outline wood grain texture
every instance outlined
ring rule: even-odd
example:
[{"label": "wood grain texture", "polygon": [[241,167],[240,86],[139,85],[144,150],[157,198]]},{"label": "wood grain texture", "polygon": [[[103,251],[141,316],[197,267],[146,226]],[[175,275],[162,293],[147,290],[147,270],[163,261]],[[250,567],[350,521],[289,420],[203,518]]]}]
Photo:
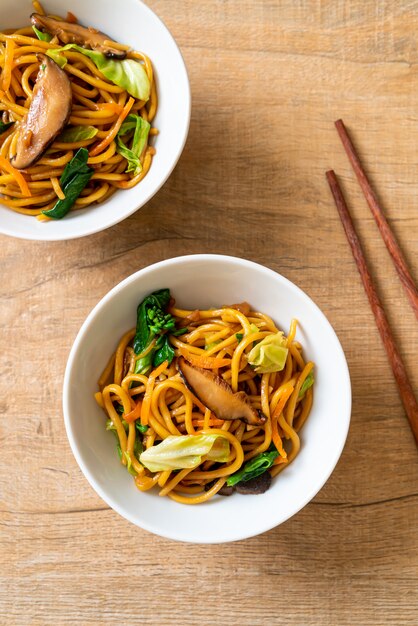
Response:
[{"label": "wood grain texture", "polygon": [[[418,275],[417,146],[418,102],[417,2],[409,0],[298,0],[149,0],[149,5],[164,19],[179,43],[189,70],[194,104],[189,138],[178,166],[162,190],[143,209],[119,225],[86,239],[57,243],[24,242],[1,237],[0,332],[0,622],[3,626],[97,624],[196,625],[379,626],[415,626],[418,621],[418,463],[415,446],[382,343],[323,173],[332,168],[337,172],[415,392],[418,385],[416,322],[390,258],[346,158],[332,122],[343,117],[415,279]],[[136,528],[107,508],[84,479],[71,453],[64,431],[61,406],[61,388],[66,359],[75,335],[88,312],[111,287],[137,269],[171,256],[201,252],[227,253],[247,257],[273,268],[298,284],[320,305],[339,335],[349,363],[353,388],[353,415],[347,445],[333,475],[311,504],[283,525],[259,537],[229,545],[197,546],[173,543]]]}]

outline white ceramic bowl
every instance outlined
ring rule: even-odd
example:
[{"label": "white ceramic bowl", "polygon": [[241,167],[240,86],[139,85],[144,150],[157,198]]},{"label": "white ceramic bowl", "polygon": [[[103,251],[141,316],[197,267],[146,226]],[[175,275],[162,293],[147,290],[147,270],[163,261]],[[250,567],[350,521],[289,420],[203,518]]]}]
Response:
[{"label": "white ceramic bowl", "polygon": [[[31,216],[21,215],[0,204],[0,233],[31,240],[63,240],[81,237],[103,230],[123,220],[149,201],[165,182],[175,166],[184,146],[189,128],[191,100],[187,71],[180,52],[172,36],[161,20],[144,4],[138,0],[44,0],[44,7],[49,13],[65,15],[69,9],[76,15],[82,24],[95,26],[116,40],[129,45],[146,53],[152,61],[156,76],[159,101],[157,113],[154,123],[161,133],[152,140],[157,151],[148,174],[137,186],[128,190],[120,190],[103,203],[69,213],[64,219],[42,223]],[[33,10],[31,0],[1,0],[0,30],[17,27],[29,24],[29,17]]]},{"label": "white ceramic bowl", "polygon": [[[150,266],[132,275],[111,290],[96,306],[86,319],[73,345],[66,369],[63,394],[64,417],[68,437],[75,457],[89,482],[96,491],[113,509],[135,524],[158,535],[177,540],[201,543],[217,543],[243,539],[263,532],[281,523],[296,513],[312,499],[328,479],[340,456],[347,436],[351,410],[351,391],[348,367],[338,338],[324,315],[308,296],[287,279],[271,270],[249,261],[221,255],[192,255],[167,260]],[[296,317],[300,324],[297,335],[304,348],[306,357],[315,362],[314,402],[311,414],[301,433],[301,451],[292,464],[274,480],[271,487],[265,494],[252,496],[236,494],[228,498],[219,496],[204,504],[193,506],[183,505],[159,496],[157,492],[138,492],[132,478],[121,465],[116,455],[114,437],[104,429],[105,416],[93,398],[100,374],[123,333],[135,325],[137,305],[149,292],[168,286],[178,306],[191,309],[208,307],[246,300],[255,308],[272,316],[281,328],[288,329],[291,318]]]}]

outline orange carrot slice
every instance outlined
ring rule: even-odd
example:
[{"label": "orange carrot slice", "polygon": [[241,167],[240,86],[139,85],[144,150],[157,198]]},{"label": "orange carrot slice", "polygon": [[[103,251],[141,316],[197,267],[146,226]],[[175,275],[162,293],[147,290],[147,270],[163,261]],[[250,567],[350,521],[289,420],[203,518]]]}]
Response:
[{"label": "orange carrot slice", "polygon": [[120,115],[123,110],[122,106],[116,103],[100,103],[96,105],[98,110],[105,110],[115,114]]},{"label": "orange carrot slice", "polygon": [[222,367],[228,367],[231,363],[231,359],[218,358],[214,357],[199,356],[194,354],[189,353],[188,351],[181,347],[180,346],[179,352],[191,365],[205,369],[216,369]]},{"label": "orange carrot slice", "polygon": [[[217,418],[210,418],[209,422],[209,426],[212,427],[220,427],[224,424],[224,420],[221,420]],[[193,426],[201,427],[203,428],[205,424],[205,423],[204,419],[193,419],[192,422]]]},{"label": "orange carrot slice", "polygon": [[282,440],[279,434],[278,429],[278,418],[282,412],[285,406],[287,401],[293,392],[294,388],[291,386],[286,390],[280,398],[271,418],[272,436],[273,442],[279,453],[281,458],[287,459],[287,454],[283,447]]},{"label": "orange carrot slice", "polygon": [[134,103],[134,98],[130,97],[128,101],[123,108],[120,114],[113,127],[109,131],[108,135],[98,144],[90,151],[90,156],[93,157],[101,153],[112,141],[116,136],[125,118],[126,118]]},{"label": "orange carrot slice", "polygon": [[135,421],[139,418],[141,417],[142,402],[140,399],[136,404],[133,410],[122,417],[124,418],[126,422],[131,423]]},{"label": "orange carrot slice", "polygon": [[13,167],[9,161],[0,155],[0,167],[5,170],[14,177],[23,194],[30,197],[32,195],[28,186],[27,182],[23,176],[20,171]]}]

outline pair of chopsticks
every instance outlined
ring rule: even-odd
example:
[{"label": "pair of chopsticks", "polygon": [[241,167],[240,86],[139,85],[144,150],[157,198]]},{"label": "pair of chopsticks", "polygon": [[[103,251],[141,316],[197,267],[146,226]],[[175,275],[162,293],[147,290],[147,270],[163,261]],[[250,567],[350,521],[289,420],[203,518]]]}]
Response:
[{"label": "pair of chopsticks", "polygon": [[[418,447],[418,405],[403,362],[384,310],[375,287],[355,228],[335,172],[331,170],[326,172],[326,176],[349,243],[376,321],[377,326],[387,353],[400,394],[417,445]],[[405,259],[386,219],[360,161],[359,157],[349,136],[342,119],[334,123],[352,167],[388,250],[392,257],[394,264],[415,314],[418,320],[418,291],[407,266]]]}]

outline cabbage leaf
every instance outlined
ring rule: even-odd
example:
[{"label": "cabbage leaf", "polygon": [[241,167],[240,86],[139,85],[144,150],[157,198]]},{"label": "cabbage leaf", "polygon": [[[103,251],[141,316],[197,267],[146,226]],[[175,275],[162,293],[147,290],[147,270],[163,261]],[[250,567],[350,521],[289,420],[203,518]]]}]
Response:
[{"label": "cabbage leaf", "polygon": [[229,456],[230,450],[229,441],[221,435],[215,434],[199,434],[197,435],[191,435],[169,436],[160,443],[145,450],[140,456],[140,462],[148,469],[152,472],[189,468],[193,468],[200,464],[203,456],[210,460],[221,462],[227,461]]},{"label": "cabbage leaf", "polygon": [[[142,171],[142,165],[140,161],[140,158],[148,138],[150,128],[150,124],[140,116],[135,114],[131,114],[127,116],[127,121],[123,123],[116,139],[116,151],[120,154],[128,161],[127,173],[132,172],[135,176]],[[134,133],[131,148],[128,148],[121,137],[134,129]]]},{"label": "cabbage leaf", "polygon": [[32,26],[32,28],[38,39],[39,40],[47,42],[50,42],[52,38],[53,38],[51,34],[38,30],[35,26]]},{"label": "cabbage leaf", "polygon": [[288,351],[286,347],[286,340],[282,332],[278,332],[267,336],[255,345],[248,355],[248,361],[250,365],[254,367],[257,373],[270,373],[283,370],[286,362]]},{"label": "cabbage leaf", "polygon": [[312,370],[307,376],[301,386],[298,398],[302,398],[306,392],[314,383],[314,378]]},{"label": "cabbage leaf", "polygon": [[67,64],[67,59],[61,53],[64,51],[73,49],[89,57],[107,79],[126,90],[129,94],[140,100],[149,101],[151,86],[148,76],[142,64],[132,59],[115,60],[107,58],[103,53],[96,51],[87,49],[75,44],[70,43],[62,47],[47,50],[47,54],[62,68]]},{"label": "cabbage leaf", "polygon": [[89,139],[93,138],[98,133],[98,129],[93,126],[87,125],[81,125],[79,126],[70,126],[66,127],[58,137],[56,141],[64,143],[71,143]]}]

